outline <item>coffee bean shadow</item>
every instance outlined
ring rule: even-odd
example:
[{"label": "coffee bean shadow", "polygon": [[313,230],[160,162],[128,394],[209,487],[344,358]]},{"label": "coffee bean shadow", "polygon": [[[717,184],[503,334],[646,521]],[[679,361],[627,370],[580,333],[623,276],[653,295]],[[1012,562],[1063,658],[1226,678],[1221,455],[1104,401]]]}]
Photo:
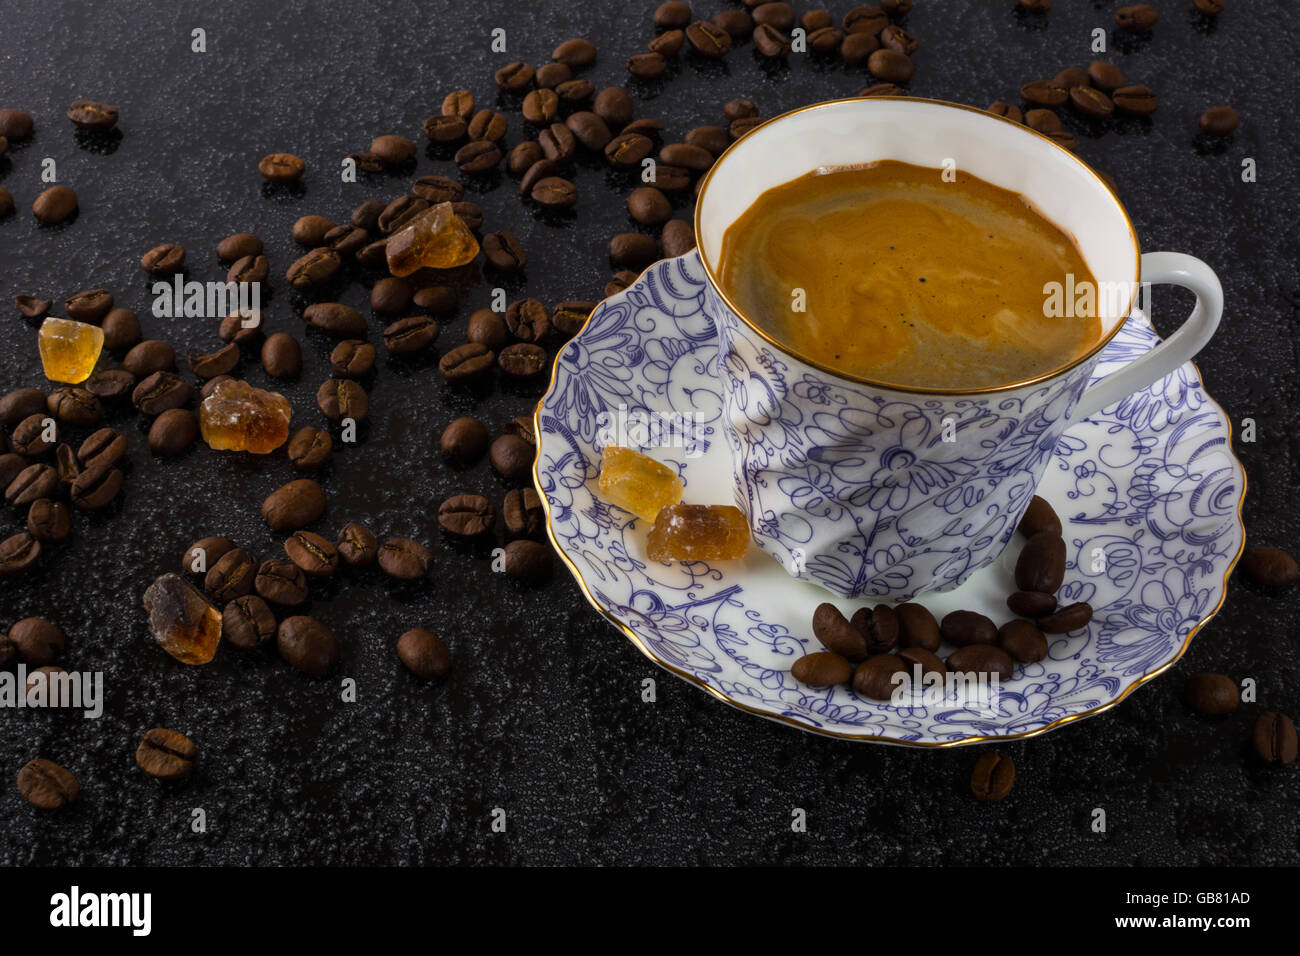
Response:
[{"label": "coffee bean shadow", "polygon": [[575,209],[551,209],[532,203],[531,215],[533,220],[549,227],[559,229],[571,229],[576,225],[578,217]]},{"label": "coffee bean shadow", "polygon": [[453,382],[443,381],[443,387],[438,391],[444,405],[451,404],[457,396],[470,398],[476,403],[484,401],[493,395],[496,389],[492,376],[485,373],[466,381]]},{"label": "coffee bean shadow", "polygon": [[1114,28],[1111,32],[1110,38],[1112,50],[1127,54],[1137,53],[1145,50],[1151,46],[1154,36],[1154,30],[1149,30],[1138,33],[1132,33]]},{"label": "coffee bean shadow", "polygon": [[1050,25],[1050,14],[1046,12],[1037,12],[1025,10],[1017,4],[1011,8],[1012,20],[1017,27],[1030,32],[1039,31],[1045,31]]},{"label": "coffee bean shadow", "polygon": [[86,152],[97,155],[111,155],[117,151],[123,139],[123,134],[117,127],[109,130],[99,131],[79,130],[74,135],[74,143],[80,149]]},{"label": "coffee bean shadow", "polygon": [[13,164],[9,156],[8,151],[4,156],[0,156],[0,179],[6,178],[13,168]]},{"label": "coffee bean shadow", "polygon": [[504,374],[501,377],[499,392],[507,397],[524,398],[535,400],[540,398],[545,385],[553,362],[553,355],[548,353],[547,359],[542,370],[535,374],[521,378]]},{"label": "coffee bean shadow", "polygon": [[1194,8],[1188,9],[1187,21],[1196,33],[1203,36],[1208,36],[1217,32],[1218,26],[1218,17],[1202,14]]},{"label": "coffee bean shadow", "polygon": [[756,47],[751,52],[751,58],[765,79],[781,83],[793,75],[788,58],[763,56]]},{"label": "coffee bean shadow", "polygon": [[[842,60],[834,53],[816,53],[811,51],[804,57],[812,73],[822,75],[830,73],[844,72]],[[868,84],[864,82],[859,88]]]},{"label": "coffee bean shadow", "polygon": [[384,369],[401,378],[409,378],[420,372],[431,369],[436,369],[441,356],[439,351],[431,346],[413,355],[405,356],[389,356],[384,364]]},{"label": "coffee bean shadow", "polygon": [[500,187],[503,175],[499,167],[494,167],[486,172],[472,174],[461,172],[458,179],[465,188],[467,194],[471,193],[479,195],[484,195],[492,192]]},{"label": "coffee bean shadow", "polygon": [[51,224],[43,223],[37,219],[38,229],[44,232],[53,233],[59,232],[69,227],[76,222],[80,215],[80,207],[60,222]]},{"label": "coffee bean shadow", "polygon": [[1151,117],[1116,117],[1111,130],[1118,136],[1148,136],[1154,131],[1154,122]]},{"label": "coffee bean shadow", "polygon": [[1223,155],[1230,150],[1235,140],[1235,133],[1227,136],[1212,136],[1203,132],[1197,132],[1192,141],[1193,148],[1197,155],[1210,157]]},{"label": "coffee bean shadow", "polygon": [[1116,123],[1113,117],[1101,118],[1092,118],[1083,116],[1077,113],[1070,113],[1070,119],[1062,125],[1078,137],[1085,137],[1096,140],[1115,130]]},{"label": "coffee bean shadow", "polygon": [[719,59],[712,59],[703,56],[693,50],[688,50],[686,54],[686,62],[695,74],[710,80],[725,78],[730,76],[730,70],[725,58]]},{"label": "coffee bean shadow", "polygon": [[425,147],[425,158],[439,162],[450,162],[464,141],[449,143],[440,143],[429,141]]},{"label": "coffee bean shadow", "polygon": [[526,269],[505,271],[497,270],[489,264],[484,268],[484,280],[493,286],[503,288],[510,296],[516,296],[525,291],[527,284],[527,276]]},{"label": "coffee bean shadow", "polygon": [[679,63],[674,60],[669,63],[664,73],[657,78],[648,78],[636,77],[629,75],[624,87],[628,93],[637,99],[648,102],[656,100],[679,74],[681,69]]},{"label": "coffee bean shadow", "polygon": [[439,535],[441,544],[446,550],[459,557],[477,560],[487,560],[491,558],[493,549],[499,546],[494,535],[495,527],[474,536],[455,535],[440,528]]},{"label": "coffee bean shadow", "polygon": [[261,187],[261,196],[266,200],[281,203],[295,203],[301,201],[307,194],[307,188],[302,182],[288,183],[280,183],[264,182]]}]

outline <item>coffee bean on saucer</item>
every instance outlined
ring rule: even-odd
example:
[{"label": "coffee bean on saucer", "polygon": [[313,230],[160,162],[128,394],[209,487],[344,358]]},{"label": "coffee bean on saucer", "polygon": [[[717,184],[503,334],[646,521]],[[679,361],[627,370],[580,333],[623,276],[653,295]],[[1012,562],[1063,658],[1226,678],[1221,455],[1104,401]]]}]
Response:
[{"label": "coffee bean on saucer", "polygon": [[1268,587],[1281,587],[1295,582],[1300,575],[1300,567],[1292,556],[1280,549],[1271,546],[1257,545],[1246,548],[1241,559],[1242,567],[1253,580]]},{"label": "coffee bean on saucer", "polygon": [[540,497],[532,487],[512,489],[506,496],[503,506],[503,518],[508,536],[512,538],[526,537],[531,538],[539,536],[544,528],[545,519]]},{"label": "coffee bean on saucer", "polygon": [[19,658],[30,667],[38,667],[52,664],[63,655],[66,644],[66,637],[59,627],[42,618],[30,617],[18,621],[9,629],[8,638],[13,645]]},{"label": "coffee bean on saucer", "polygon": [[314,618],[299,615],[286,618],[280,625],[277,632],[277,648],[281,657],[294,667],[312,677],[323,678],[338,662],[341,655],[339,643],[331,631]]},{"label": "coffee bean on saucer", "polygon": [[862,608],[854,614],[851,623],[867,638],[869,655],[879,654],[892,651],[898,643],[900,632],[900,623],[894,608],[884,605],[877,605],[874,609]]},{"label": "coffee bean on saucer", "polygon": [[853,666],[849,660],[833,652],[823,651],[806,654],[792,664],[791,674],[797,681],[811,687],[826,687],[846,683],[852,678]]},{"label": "coffee bean on saucer", "polygon": [[1198,119],[1198,125],[1202,132],[1214,136],[1225,136],[1236,130],[1239,124],[1239,117],[1237,111],[1231,107],[1223,106],[1209,109],[1202,113]]},{"label": "coffee bean on saucer", "polygon": [[1288,765],[1296,761],[1298,750],[1297,733],[1293,722],[1287,715],[1271,711],[1267,711],[1260,714],[1254,725],[1252,733],[1252,742],[1257,757],[1265,763],[1283,765]]},{"label": "coffee bean on saucer", "polygon": [[1083,628],[1090,622],[1093,612],[1091,605],[1085,602],[1076,602],[1063,607],[1051,614],[1037,619],[1037,627],[1046,634],[1058,634],[1069,633]]},{"label": "coffee bean on saucer", "polygon": [[286,559],[268,558],[258,566],[253,582],[253,588],[260,597],[273,604],[286,607],[298,607],[305,603],[310,595],[309,587],[304,572],[294,564]]},{"label": "coffee bean on saucer", "polygon": [[178,732],[162,728],[155,728],[146,732],[136,750],[135,759],[138,766],[146,774],[157,779],[172,781],[183,779],[191,774],[198,750],[192,740]]},{"label": "coffee bean on saucer", "polygon": [[79,794],[79,784],[75,776],[63,767],[47,759],[37,758],[22,767],[18,773],[17,784],[20,795],[31,805],[41,810],[55,810],[60,809],[75,801]]},{"label": "coffee bean on saucer", "polygon": [[1024,118],[1019,108],[1014,105],[999,100],[991,104],[986,111],[994,115],[1006,118],[1018,123],[1023,122]]},{"label": "coffee bean on saucer", "polygon": [[368,397],[361,385],[350,379],[329,379],[322,383],[316,394],[317,405],[322,414],[332,422],[338,423],[347,418],[358,422],[362,421],[368,416]]},{"label": "coffee bean on saucer", "polygon": [[404,581],[421,580],[428,572],[432,562],[432,556],[424,546],[415,541],[405,538],[389,538],[378,548],[377,558],[380,568],[391,577]]},{"label": "coffee bean on saucer", "polygon": [[995,675],[1002,681],[1010,680],[1014,670],[1014,663],[1007,653],[994,645],[986,644],[972,644],[956,649],[946,660],[947,668],[956,673],[967,673]]},{"label": "coffee bean on saucer", "polygon": [[1062,532],[1062,526],[1059,518],[1050,504],[1044,499],[1036,495],[1031,500],[1017,528],[1020,533],[1028,539],[1041,532],[1050,532],[1059,536]]},{"label": "coffee bean on saucer", "polygon": [[1048,652],[1048,645],[1042,631],[1028,621],[1016,619],[1005,623],[998,631],[998,646],[1015,661],[1024,663],[1040,661],[1045,658]]},{"label": "coffee bean on saucer", "polygon": [[293,531],[302,528],[316,520],[324,513],[326,506],[326,497],[320,486],[310,479],[297,479],[282,486],[270,494],[262,504],[261,514],[274,531]]},{"label": "coffee bean on saucer", "polygon": [[1015,565],[1015,580],[1018,589],[1024,591],[1037,591],[1053,595],[1060,587],[1064,578],[1066,559],[1066,545],[1060,534],[1049,531],[1041,531],[1028,538]]},{"label": "coffee bean on saucer", "polygon": [[0,541],[0,578],[15,575],[29,570],[38,561],[41,551],[41,542],[28,532],[20,532]]},{"label": "coffee bean on saucer", "polygon": [[518,539],[510,542],[505,546],[504,567],[506,574],[526,584],[539,584],[548,579],[551,573],[553,561],[551,548],[529,539]]},{"label": "coffee bean on saucer", "polygon": [[906,675],[909,667],[902,658],[892,654],[879,654],[868,658],[857,665],[852,676],[852,686],[855,693],[874,700],[889,701],[896,690],[901,686],[896,679],[898,675]]},{"label": "coffee bean on saucer", "polygon": [[413,674],[426,680],[443,678],[449,673],[451,666],[451,655],[443,642],[438,637],[427,630],[416,628],[403,633],[397,642],[397,652],[400,660]]},{"label": "coffee bean on saucer", "polygon": [[871,654],[865,633],[857,627],[853,626],[833,604],[825,601],[815,609],[812,620],[813,633],[822,646],[851,662],[859,662],[864,660]]},{"label": "coffee bean on saucer", "polygon": [[1005,798],[1013,788],[1015,773],[1014,763],[1011,758],[992,752],[987,752],[981,756],[977,762],[971,778],[971,789],[976,798],[984,802],[998,802]]},{"label": "coffee bean on saucer", "polygon": [[183,246],[172,243],[167,243],[156,246],[145,253],[140,260],[142,268],[151,275],[160,276],[171,275],[182,270],[185,262],[186,252]]},{"label": "coffee bean on saucer", "polygon": [[974,645],[992,645],[996,643],[998,632],[996,625],[987,616],[968,610],[957,610],[945,615],[940,624],[940,630],[943,640],[957,647],[964,647]]},{"label": "coffee bean on saucer", "polygon": [[919,648],[932,652],[939,648],[941,641],[941,633],[939,624],[932,613],[922,605],[910,602],[895,606],[894,611],[898,619],[900,644],[904,648]]},{"label": "coffee bean on saucer", "polygon": [[255,594],[249,594],[235,599],[226,605],[222,613],[222,638],[239,648],[247,650],[261,647],[276,634],[276,623],[274,615],[264,599]]},{"label": "coffee bean on saucer", "polygon": [[98,510],[108,506],[117,496],[123,484],[123,475],[121,471],[108,465],[96,463],[89,466],[78,475],[72,484],[69,493],[72,504],[82,510]]},{"label": "coffee bean on saucer", "polygon": [[520,437],[507,434],[499,437],[490,445],[489,456],[492,466],[501,476],[511,480],[515,480],[526,477],[530,474],[535,454],[535,449]]},{"label": "coffee bean on saucer", "polygon": [[1065,104],[1069,95],[1067,90],[1050,81],[1035,81],[1022,86],[1020,92],[1022,99],[1033,106],[1048,108],[1056,108]]},{"label": "coffee bean on saucer", "polygon": [[1132,33],[1139,33],[1152,29],[1159,19],[1159,11],[1149,4],[1137,4],[1121,8],[1114,13],[1114,23],[1122,30]]},{"label": "coffee bean on saucer", "polygon": [[67,186],[55,185],[41,192],[34,201],[32,207],[33,214],[42,225],[58,225],[73,216],[79,210],[79,201],[74,191]]},{"label": "coffee bean on saucer", "polygon": [[362,525],[352,522],[342,528],[338,536],[337,547],[341,559],[350,566],[357,567],[369,566],[377,560],[379,545],[372,533]]},{"label": "coffee bean on saucer", "polygon": [[257,565],[251,555],[242,548],[235,548],[223,554],[208,570],[204,580],[204,587],[215,602],[222,605],[253,590]]},{"label": "coffee bean on saucer", "polygon": [[308,426],[297,431],[288,442],[286,453],[297,471],[310,471],[319,469],[328,462],[332,449],[332,438],[327,431]]},{"label": "coffee bean on saucer", "polygon": [[1032,619],[1043,617],[1053,612],[1057,605],[1055,595],[1032,591],[1015,591],[1007,599],[1007,604],[1010,610],[1022,617]]},{"label": "coffee bean on saucer", "polygon": [[1226,675],[1211,673],[1199,673],[1191,676],[1185,686],[1185,697],[1189,706],[1200,713],[1210,715],[1222,715],[1236,710],[1240,702],[1240,688]]},{"label": "coffee bean on saucer", "polygon": [[438,513],[438,524],[448,533],[460,536],[472,536],[485,533],[493,527],[495,519],[495,510],[490,502],[482,496],[467,494],[450,497],[441,503]]},{"label": "coffee bean on saucer", "polygon": [[1089,118],[1098,119],[1110,116],[1114,110],[1114,104],[1106,94],[1089,86],[1076,86],[1068,92],[1071,104],[1076,111]]},{"label": "coffee bean on saucer", "polygon": [[1140,85],[1127,85],[1114,90],[1111,95],[1112,101],[1119,112],[1131,115],[1144,116],[1152,114],[1158,107],[1159,101],[1157,94],[1148,87]]},{"label": "coffee bean on saucer", "polygon": [[494,350],[474,342],[470,342],[447,351],[439,361],[439,372],[448,383],[463,383],[476,379],[493,367],[496,357]]},{"label": "coffee bean on saucer", "polygon": [[148,443],[154,453],[164,457],[174,457],[181,454],[190,447],[199,436],[200,430],[197,417],[189,409],[175,408],[164,411],[151,424],[148,434]]},{"label": "coffee bean on saucer", "polygon": [[946,675],[947,671],[946,666],[940,658],[932,652],[921,647],[907,647],[899,650],[896,655],[905,662],[906,670],[914,685],[919,689],[923,688],[921,681],[916,681],[916,670],[919,666],[922,681],[928,674]]},{"label": "coffee bean on saucer", "polygon": [[39,541],[48,542],[58,542],[67,538],[71,530],[71,518],[69,510],[66,505],[59,501],[43,498],[33,502],[28,511],[27,520],[27,527],[32,536]]},{"label": "coffee bean on saucer", "polygon": [[338,565],[339,556],[337,547],[321,536],[312,532],[299,530],[295,532],[285,541],[284,548],[289,559],[307,575],[318,577],[328,576],[334,573]]}]

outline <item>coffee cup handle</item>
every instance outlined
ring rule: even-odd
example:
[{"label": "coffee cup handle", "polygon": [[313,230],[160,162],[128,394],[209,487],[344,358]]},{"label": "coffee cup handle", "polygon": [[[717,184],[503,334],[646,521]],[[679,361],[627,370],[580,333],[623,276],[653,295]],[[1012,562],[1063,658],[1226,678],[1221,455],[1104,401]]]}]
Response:
[{"label": "coffee cup handle", "polygon": [[1071,424],[1078,423],[1106,406],[1117,402],[1161,379],[1195,356],[1208,341],[1219,325],[1223,307],[1222,287],[1215,273],[1206,263],[1190,255],[1170,252],[1152,252],[1141,256],[1141,274],[1143,283],[1167,283],[1183,287],[1195,293],[1196,302],[1189,316],[1175,333],[1139,358],[1106,376],[1084,392],[1070,415]]}]

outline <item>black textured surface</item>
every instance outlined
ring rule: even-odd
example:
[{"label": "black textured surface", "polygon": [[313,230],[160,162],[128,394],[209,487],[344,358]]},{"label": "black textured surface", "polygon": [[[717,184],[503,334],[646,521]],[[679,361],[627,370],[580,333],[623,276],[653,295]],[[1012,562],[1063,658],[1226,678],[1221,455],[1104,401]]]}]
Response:
[{"label": "black textured surface", "polygon": [[[485,548],[467,552],[440,537],[433,514],[443,496],[470,490],[501,500],[507,487],[484,462],[464,472],[442,462],[435,440],[452,416],[473,412],[494,427],[531,407],[541,388],[500,385],[481,397],[445,387],[428,362],[380,362],[362,442],[339,449],[322,481],[330,497],[324,533],[352,519],[432,544],[437,573],[421,586],[396,587],[377,573],[341,574],[317,590],[310,610],[337,631],[360,699],[342,704],[338,678],[312,682],[273,657],[223,648],[209,667],[183,667],[152,644],[139,598],[198,536],[225,533],[261,555],[280,548],[256,513],[264,494],[295,475],[281,454],[258,460],[195,448],[180,460],[153,460],[134,412],[110,416],[132,443],[126,492],[111,512],[87,519],[27,577],[0,583],[0,627],[31,614],[50,616],[70,635],[65,667],[105,672],[108,702],[103,719],[34,711],[0,712],[0,860],[6,863],[751,862],[1196,864],[1300,862],[1296,770],[1267,772],[1246,755],[1256,704],[1222,720],[1193,716],[1179,698],[1185,675],[1208,668],[1258,680],[1261,704],[1297,713],[1300,653],[1284,622],[1296,619],[1300,590],[1273,595],[1233,577],[1223,612],[1199,634],[1182,663],[1108,713],[1002,749],[1017,761],[1016,791],[1000,806],[977,805],[967,785],[979,749],[927,752],[833,742],[742,715],[655,668],[592,611],[558,562],[552,584],[530,592],[490,570]],[[0,161],[0,182],[14,194],[19,212],[0,223],[0,291],[55,298],[104,285],[182,355],[216,346],[215,322],[152,319],[139,255],[163,240],[187,245],[191,278],[221,279],[214,243],[235,230],[260,233],[272,264],[267,324],[304,340],[305,372],[286,392],[299,422],[318,422],[313,393],[328,371],[329,340],[304,329],[282,274],[298,252],[288,233],[296,216],[316,212],[341,221],[360,200],[399,195],[415,175],[456,170],[425,151],[419,124],[459,85],[493,104],[492,71],[516,57],[540,65],[560,39],[587,34],[602,50],[588,76],[600,87],[625,83],[624,60],[653,36],[649,3],[161,3],[81,4],[7,0],[0,35],[0,106],[22,106],[36,118],[36,137]],[[918,0],[905,25],[921,42],[912,92],[984,106],[1066,66],[1090,62],[1090,31],[1102,27],[1128,80],[1154,85],[1163,102],[1154,120],[1080,125],[1081,154],[1114,176],[1146,248],[1192,252],[1219,270],[1228,303],[1221,331],[1198,361],[1211,392],[1234,420],[1255,419],[1259,441],[1237,447],[1251,478],[1245,516],[1253,542],[1294,542],[1297,274],[1297,146],[1289,108],[1296,95],[1294,10],[1283,0],[1234,0],[1215,26],[1198,19],[1189,0],[1159,2],[1164,17],[1149,39],[1113,35],[1110,3],[1061,0],[1046,18],[1019,17],[1011,0]],[[608,237],[632,227],[621,201],[631,182],[594,161],[581,165],[577,219],[542,221],[518,201],[513,177],[480,198],[489,227],[515,230],[529,251],[526,291],[548,303],[601,295]],[[789,67],[766,66],[745,42],[720,66],[681,57],[661,83],[631,85],[640,114],[664,120],[670,141],[695,125],[722,122],[720,104],[738,95],[756,99],[765,116],[855,91],[871,82],[865,71],[793,57]],[[160,786],[133,767],[138,735],[156,724],[187,732],[202,749],[196,774],[181,786]],[[341,185],[339,159],[389,131],[421,142],[417,172]],[[44,816],[21,801],[11,781],[33,756],[54,758],[81,778],[80,803]],[[444,634],[456,660],[448,681],[424,687],[403,670],[392,648],[399,633],[417,624]],[[33,330],[5,304],[0,389],[43,385]],[[29,211],[45,156],[82,198],[79,219],[59,229],[39,229]],[[63,111],[76,97],[100,98],[121,108],[120,138],[110,152],[82,148]],[[301,195],[268,195],[254,165],[274,150],[294,151],[310,164]],[[1242,113],[1242,127],[1224,143],[1201,144],[1194,119],[1204,108],[1229,102]],[[466,315],[488,304],[488,282],[444,326],[439,351],[463,341]],[[1168,333],[1189,305],[1184,296],[1157,291],[1155,323]],[[525,132],[513,98],[504,98],[512,146]],[[808,810],[809,833],[790,833],[791,808]],[[508,53],[488,50],[494,27],[507,29]],[[508,833],[490,832],[492,808],[508,811]],[[1241,183],[1242,158],[1257,160],[1259,182]],[[658,703],[640,702],[643,679],[658,681]],[[194,28],[207,30],[207,54],[189,51]],[[1106,809],[1108,833],[1090,831],[1093,808]],[[6,508],[0,534],[18,531],[22,517]],[[207,833],[190,832],[193,809],[207,811]],[[262,368],[246,356],[242,374],[264,385]],[[343,300],[361,306],[365,289],[352,284]],[[734,4],[700,0],[704,16]]]}]

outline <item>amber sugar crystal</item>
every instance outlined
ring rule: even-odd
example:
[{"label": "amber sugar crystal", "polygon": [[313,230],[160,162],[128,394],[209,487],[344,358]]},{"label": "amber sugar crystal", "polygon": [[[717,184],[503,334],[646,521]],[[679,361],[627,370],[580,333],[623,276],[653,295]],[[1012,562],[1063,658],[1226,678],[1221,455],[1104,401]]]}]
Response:
[{"label": "amber sugar crystal", "polygon": [[75,384],[85,381],[92,373],[101,353],[104,340],[103,330],[97,326],[57,317],[47,317],[38,332],[38,349],[46,377],[52,381]]},{"label": "amber sugar crystal", "polygon": [[207,664],[214,657],[222,632],[222,616],[200,591],[177,574],[167,573],[156,579],[144,593],[143,602],[149,616],[149,624],[155,640],[172,656],[183,663],[195,665]]},{"label": "amber sugar crystal", "polygon": [[677,504],[663,507],[658,514],[648,536],[647,555],[653,561],[714,561],[739,559],[745,555],[750,543],[750,531],[743,513],[735,506]]},{"label": "amber sugar crystal", "polygon": [[257,454],[267,454],[282,445],[288,439],[291,408],[289,401],[280,394],[256,388],[238,380],[230,380],[219,384],[203,402],[200,409],[200,426],[202,437],[211,448],[219,450],[244,450]]},{"label": "amber sugar crystal", "polygon": [[479,244],[468,227],[454,212],[451,203],[445,202],[433,206],[390,237],[386,244],[387,261],[391,274],[399,277],[408,275],[424,267],[435,269],[449,269],[459,267],[472,261],[479,251]]},{"label": "amber sugar crystal", "polygon": [[599,479],[599,491],[605,500],[648,521],[653,521],[664,506],[677,504],[682,498],[684,487],[683,482],[671,468],[629,448],[607,444],[602,451],[602,461]]}]

